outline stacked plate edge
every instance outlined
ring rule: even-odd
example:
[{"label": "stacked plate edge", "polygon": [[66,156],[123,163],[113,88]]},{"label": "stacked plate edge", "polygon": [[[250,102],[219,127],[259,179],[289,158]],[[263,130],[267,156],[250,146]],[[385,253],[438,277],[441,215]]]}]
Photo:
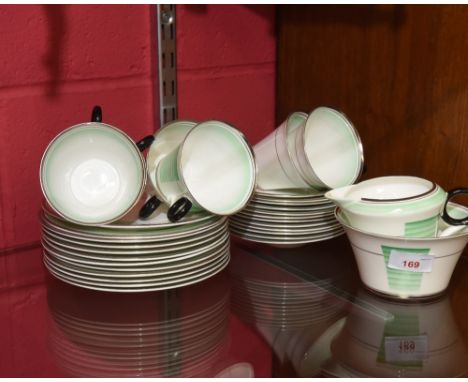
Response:
[{"label": "stacked plate edge", "polygon": [[170,223],[164,213],[159,214],[156,218],[145,221],[137,221],[130,224],[120,223],[98,226],[84,226],[71,223],[56,215],[44,206],[41,216],[42,230],[43,259],[46,267],[53,276],[70,284],[90,289],[117,292],[140,292],[172,289],[197,283],[213,276],[226,267],[230,259],[229,246],[229,234],[226,218],[203,213],[187,216],[182,222]]},{"label": "stacked plate edge", "polygon": [[334,204],[325,197],[323,193],[312,189],[268,191],[257,189],[251,201],[242,211],[230,217],[229,222],[231,233],[245,240],[286,247],[293,246],[330,239],[341,235],[345,232],[334,216]]}]

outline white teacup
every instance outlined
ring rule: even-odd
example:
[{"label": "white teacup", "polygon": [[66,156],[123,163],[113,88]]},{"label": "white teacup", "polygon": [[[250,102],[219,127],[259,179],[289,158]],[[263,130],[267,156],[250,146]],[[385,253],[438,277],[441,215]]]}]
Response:
[{"label": "white teacup", "polygon": [[319,107],[311,112],[309,116],[300,112],[293,113],[276,129],[254,147],[259,171],[257,185],[264,190],[304,188],[327,189],[339,187],[354,183],[362,173],[364,157],[362,144],[359,136],[352,124],[342,113],[327,107]]},{"label": "white teacup", "polygon": [[276,129],[272,132],[254,147],[258,170],[257,185],[261,188],[267,190],[301,188],[310,188],[309,184],[303,177],[299,169],[299,164],[293,161],[294,157],[293,152],[295,149],[295,142],[296,130],[307,120],[307,114],[300,112],[294,112]]},{"label": "white teacup", "polygon": [[122,131],[110,125],[100,122],[102,118],[100,108],[96,107],[93,112],[93,122],[78,124],[63,131],[52,140],[46,149],[40,165],[40,180],[43,193],[50,207],[57,213],[66,219],[79,224],[90,225],[109,223],[121,218],[129,212],[138,202],[144,191],[146,182],[146,168],[144,159],[140,153],[138,146]]},{"label": "white teacup", "polygon": [[317,189],[331,189],[352,184],[359,178],[363,170],[364,160],[363,148],[360,137],[353,125],[344,114],[328,107],[319,107],[312,111],[304,123],[296,130],[296,149],[291,151],[297,155],[295,161],[299,162],[299,167],[303,176],[311,186]]},{"label": "white teacup", "polygon": [[[371,233],[403,237],[433,237],[437,235],[439,217],[442,211],[446,210],[447,202],[455,195],[462,192],[467,193],[468,189],[457,189],[450,191],[448,195],[441,187],[430,181],[421,178],[408,176],[390,176],[371,179],[357,184],[328,191],[325,196],[341,208],[347,221],[352,227]],[[445,211],[442,218],[450,224],[464,225],[468,224],[468,218],[460,219],[450,217]]]},{"label": "white teacup", "polygon": [[[166,137],[170,135],[169,130],[179,130],[171,135],[176,139],[183,140],[173,150],[154,162],[151,148],[148,156],[150,172],[150,179],[154,187],[156,196],[170,206],[167,217],[172,221],[178,221],[191,210],[203,209],[217,215],[231,215],[242,209],[250,199],[254,191],[256,180],[256,167],[253,153],[243,134],[226,123],[218,121],[206,121],[193,126],[193,122],[179,121],[166,126],[156,135],[154,145],[159,144],[160,134]],[[155,209],[146,205],[142,210],[143,217]]]}]

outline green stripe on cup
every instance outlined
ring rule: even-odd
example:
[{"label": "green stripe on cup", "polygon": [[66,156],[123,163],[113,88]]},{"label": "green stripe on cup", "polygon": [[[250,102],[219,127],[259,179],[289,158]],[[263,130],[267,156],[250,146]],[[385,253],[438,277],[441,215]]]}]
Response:
[{"label": "green stripe on cup", "polygon": [[161,160],[159,170],[159,181],[164,183],[169,182],[175,182],[179,181],[179,177],[177,164],[178,148],[169,154]]},{"label": "green stripe on cup", "polygon": [[388,263],[391,251],[394,250],[411,253],[425,255],[429,255],[429,248],[402,248],[385,246],[381,246],[386,266],[387,275],[387,279],[389,288],[393,290],[408,291],[419,291],[423,274],[423,273],[414,272],[403,270],[394,269],[388,267]]},{"label": "green stripe on cup", "polygon": [[435,216],[422,220],[417,221],[409,222],[405,224],[405,237],[421,237],[419,238],[428,237],[434,237],[436,233],[437,228],[437,224],[439,216],[435,214]]},{"label": "green stripe on cup", "polygon": [[419,316],[414,314],[396,314],[393,320],[386,322],[381,342],[376,361],[378,363],[417,369],[422,368],[423,364],[422,360],[412,360],[392,362],[387,361],[387,357],[385,351],[385,339],[389,337],[414,337],[420,335],[419,322]]}]

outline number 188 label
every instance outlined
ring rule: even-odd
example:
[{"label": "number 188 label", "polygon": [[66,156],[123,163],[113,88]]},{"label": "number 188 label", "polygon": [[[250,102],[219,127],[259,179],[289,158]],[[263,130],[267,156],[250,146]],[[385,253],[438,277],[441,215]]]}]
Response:
[{"label": "number 188 label", "polygon": [[411,361],[422,360],[426,358],[428,349],[427,340],[425,335],[420,336],[394,337],[384,337],[385,355],[386,362],[394,362]]},{"label": "number 188 label", "polygon": [[389,257],[388,266],[389,268],[409,271],[413,272],[417,272],[426,273],[432,271],[432,265],[433,257],[431,256],[424,255],[396,250],[392,250]]}]

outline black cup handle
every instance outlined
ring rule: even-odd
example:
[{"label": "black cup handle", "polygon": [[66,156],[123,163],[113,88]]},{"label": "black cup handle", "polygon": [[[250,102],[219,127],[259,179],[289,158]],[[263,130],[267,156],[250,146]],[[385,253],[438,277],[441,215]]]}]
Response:
[{"label": "black cup handle", "polygon": [[91,122],[102,122],[102,109],[99,105],[95,105],[92,111]]},{"label": "black cup handle", "polygon": [[147,218],[159,207],[161,203],[159,199],[155,196],[152,196],[143,206],[140,210],[139,213],[139,217],[143,219]]},{"label": "black cup handle", "polygon": [[447,198],[444,205],[444,211],[443,209],[442,219],[447,223],[451,225],[468,225],[468,216],[464,218],[460,219],[456,219],[450,216],[449,215],[447,211],[447,206],[449,201],[455,196],[461,194],[468,194],[468,188],[456,188],[456,189],[449,190],[447,194]]},{"label": "black cup handle", "polygon": [[151,145],[154,141],[155,140],[154,135],[149,135],[145,137],[137,142],[136,144],[141,153],[142,152],[146,149],[151,146]]},{"label": "black cup handle", "polygon": [[183,197],[178,200],[168,209],[168,214],[167,212],[168,219],[172,222],[176,222],[183,218],[190,210],[192,207],[192,203],[188,198],[184,197]]}]

